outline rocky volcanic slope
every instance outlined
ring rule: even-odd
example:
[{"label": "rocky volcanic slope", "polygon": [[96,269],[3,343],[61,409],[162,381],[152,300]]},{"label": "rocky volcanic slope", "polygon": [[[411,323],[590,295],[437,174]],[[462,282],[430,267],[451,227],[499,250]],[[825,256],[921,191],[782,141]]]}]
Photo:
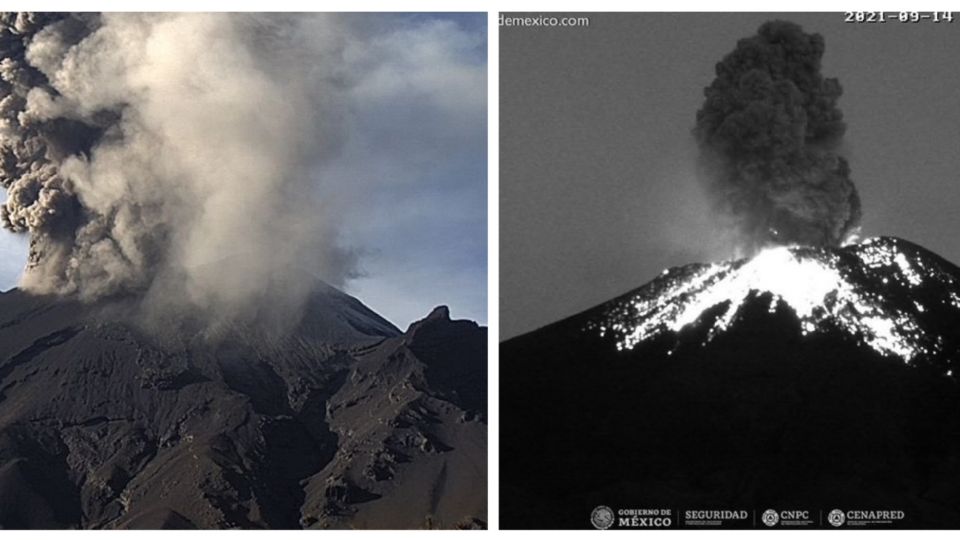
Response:
[{"label": "rocky volcanic slope", "polygon": [[327,287],[313,296],[303,323],[290,338],[267,339],[250,328],[232,328],[216,341],[148,336],[104,308],[11,291],[0,295],[0,528],[170,528],[485,527],[486,516],[486,329],[467,321],[450,321],[446,308],[439,308],[403,333],[348,295]]},{"label": "rocky volcanic slope", "polygon": [[960,268],[912,243],[893,238],[879,238],[839,249],[778,248],[751,259],[670,269],[647,285],[586,312],[501,344],[501,525],[507,528],[589,527],[590,510],[601,504],[616,508],[781,509],[897,509],[907,512],[902,526],[960,528]]}]

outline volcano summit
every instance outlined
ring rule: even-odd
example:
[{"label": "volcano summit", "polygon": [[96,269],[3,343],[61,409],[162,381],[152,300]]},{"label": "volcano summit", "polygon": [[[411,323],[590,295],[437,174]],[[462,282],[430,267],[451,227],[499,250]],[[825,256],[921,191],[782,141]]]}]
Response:
[{"label": "volcano summit", "polygon": [[451,320],[444,306],[402,332],[354,298],[320,283],[297,329],[281,338],[264,334],[259,326],[235,325],[213,340],[188,332],[183,321],[165,333],[143,332],[126,317],[127,306],[118,302],[93,304],[14,290],[0,295],[0,528],[359,528],[484,527],[486,518],[486,329],[472,322]]},{"label": "volcano summit", "polygon": [[[485,14],[403,13],[18,13],[0,13],[0,226],[23,237],[17,241],[0,233],[0,290],[18,287],[0,295],[0,528],[484,528],[486,519],[486,329],[469,320],[451,320],[446,307],[431,308],[447,301],[482,319],[486,308],[486,18]],[[339,289],[349,285],[395,321],[412,322],[405,332]]]},{"label": "volcano summit", "polygon": [[700,509],[831,508],[897,509],[905,514],[899,526],[923,528],[960,527],[960,371],[960,268],[912,243],[894,238],[877,238],[844,247],[776,247],[748,259],[671,268],[646,285],[590,310],[501,344],[501,357],[502,443],[502,523],[507,528],[587,528],[593,507]]}]

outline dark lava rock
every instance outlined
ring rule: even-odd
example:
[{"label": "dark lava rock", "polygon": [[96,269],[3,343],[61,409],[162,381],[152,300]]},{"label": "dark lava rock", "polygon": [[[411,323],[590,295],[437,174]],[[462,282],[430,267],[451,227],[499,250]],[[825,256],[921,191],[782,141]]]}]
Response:
[{"label": "dark lava rock", "polygon": [[243,326],[225,329],[212,341],[175,328],[154,335],[129,322],[116,305],[92,305],[12,291],[0,295],[0,528],[356,528],[457,527],[486,521],[486,329],[468,321],[451,321],[442,307],[404,333],[346,294],[324,285],[312,298],[298,330],[280,339]]}]

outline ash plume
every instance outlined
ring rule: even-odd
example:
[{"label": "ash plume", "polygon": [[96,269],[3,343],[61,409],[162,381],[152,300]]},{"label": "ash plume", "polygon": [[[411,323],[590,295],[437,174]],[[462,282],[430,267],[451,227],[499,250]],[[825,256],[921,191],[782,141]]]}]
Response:
[{"label": "ash plume", "polygon": [[86,301],[119,295],[136,295],[166,306],[193,306],[225,316],[277,302],[287,305],[301,301],[312,284],[300,275],[306,270],[337,286],[357,271],[354,252],[339,245],[333,208],[316,194],[310,168],[339,145],[337,108],[352,80],[342,61],[350,30],[328,17],[308,17],[212,14],[45,14],[3,14],[0,22],[0,183],[8,194],[0,215],[7,230],[30,234],[30,255],[20,286],[32,292],[74,295]]},{"label": "ash plume", "polygon": [[740,246],[752,251],[768,245],[839,245],[856,231],[861,215],[860,201],[846,160],[837,153],[846,127],[837,104],[843,90],[836,79],[821,76],[821,61],[825,48],[822,35],[805,33],[799,25],[782,21],[763,23],[755,36],[739,40],[734,50],[716,65],[716,79],[704,90],[706,101],[698,113],[694,133],[701,152],[700,168],[708,193],[720,215],[732,221]]}]

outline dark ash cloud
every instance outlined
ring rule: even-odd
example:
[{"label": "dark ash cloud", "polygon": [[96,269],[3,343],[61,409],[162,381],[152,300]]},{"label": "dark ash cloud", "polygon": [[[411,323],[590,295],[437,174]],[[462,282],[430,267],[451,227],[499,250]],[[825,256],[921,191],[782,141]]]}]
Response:
[{"label": "dark ash cloud", "polygon": [[837,79],[823,77],[820,69],[825,47],[821,35],[805,33],[797,24],[773,20],[762,25],[755,36],[743,39],[716,67],[716,79],[704,90],[706,101],[697,114],[695,134],[701,153],[701,170],[708,192],[720,214],[731,221],[742,246],[752,251],[772,244],[839,245],[856,231],[861,217],[860,201],[846,160],[837,153],[846,127],[837,103],[843,91]]}]

